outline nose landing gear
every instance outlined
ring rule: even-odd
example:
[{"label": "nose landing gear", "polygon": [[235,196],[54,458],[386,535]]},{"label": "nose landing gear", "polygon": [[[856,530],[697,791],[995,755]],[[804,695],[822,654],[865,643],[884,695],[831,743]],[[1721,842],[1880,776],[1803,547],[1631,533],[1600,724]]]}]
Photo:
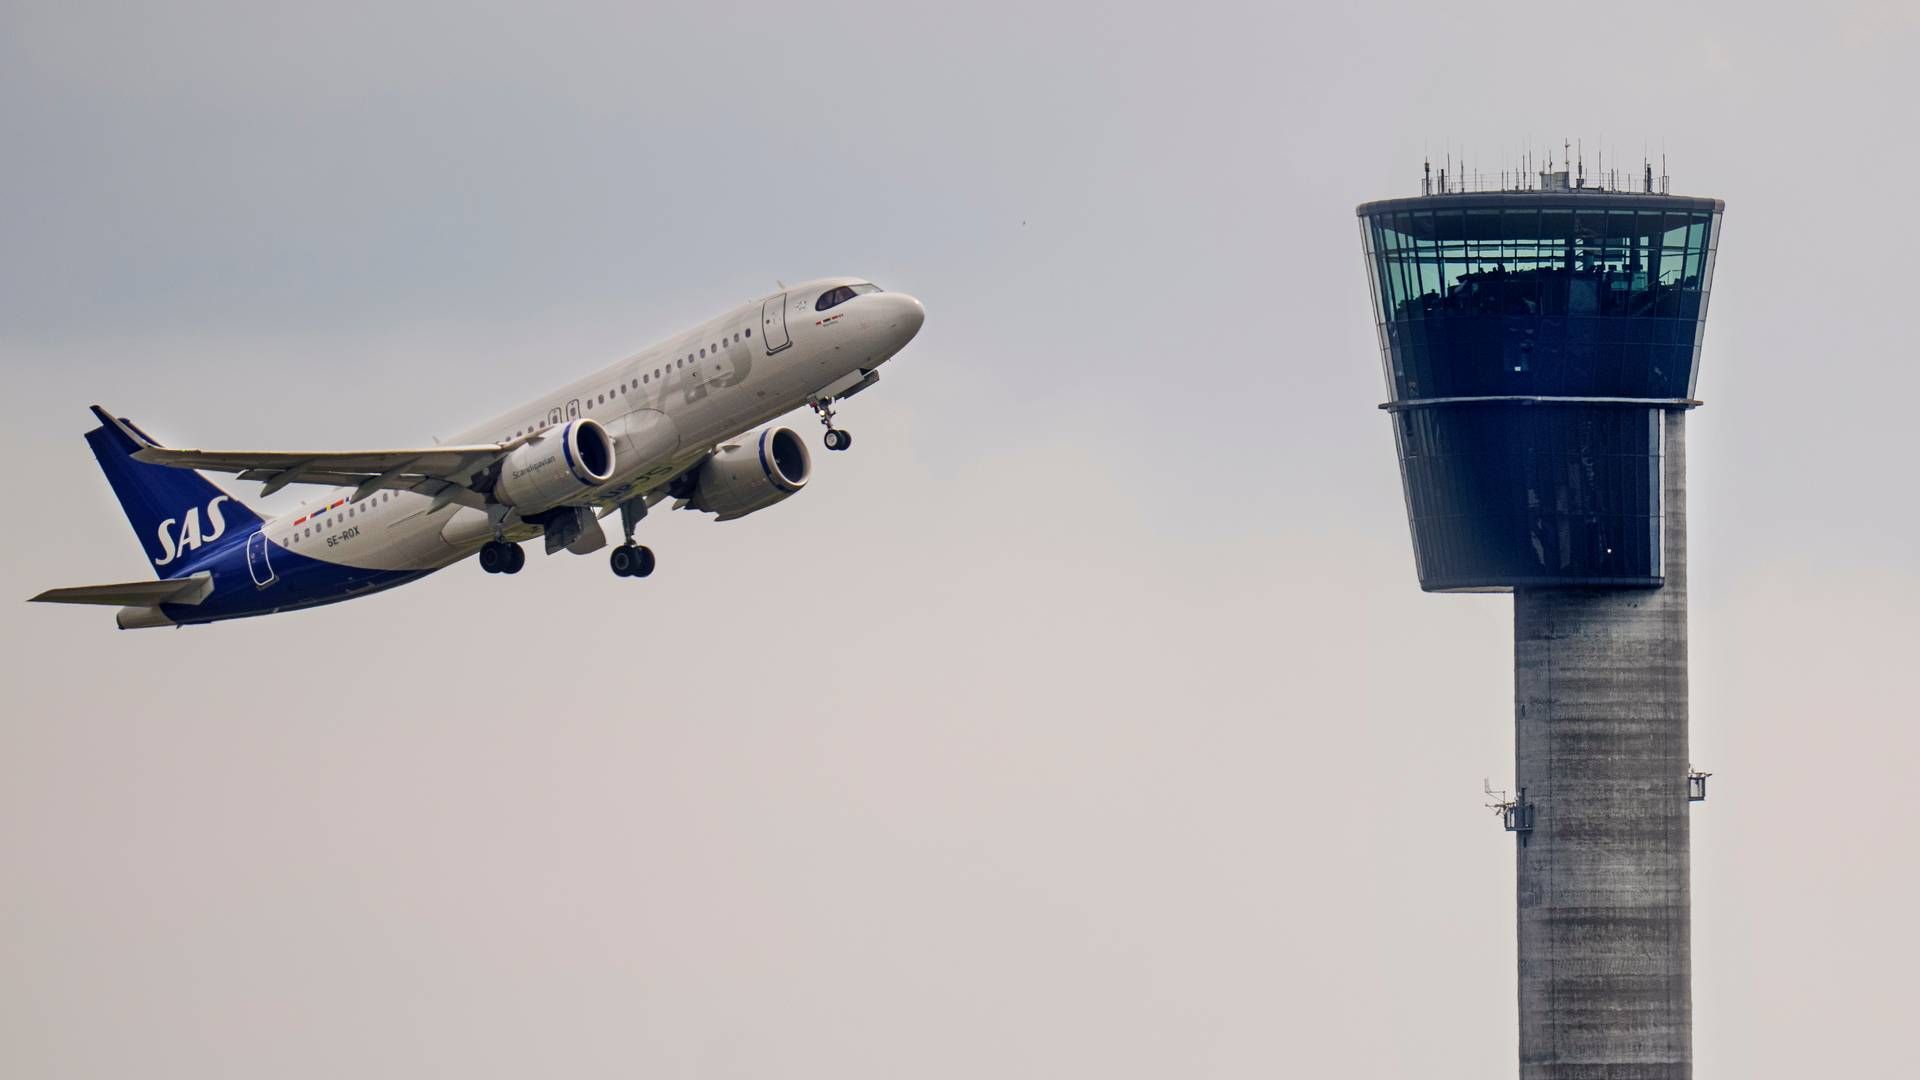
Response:
[{"label": "nose landing gear", "polygon": [[832,451],[843,451],[850,448],[853,440],[850,433],[836,428],[834,424],[834,414],[831,398],[819,398],[809,402],[810,406],[821,418],[821,422],[827,429],[823,440],[826,448]]},{"label": "nose landing gear", "polygon": [[489,574],[501,573],[511,575],[519,572],[525,565],[525,551],[519,545],[500,540],[488,541],[481,549],[479,559],[482,570]]}]

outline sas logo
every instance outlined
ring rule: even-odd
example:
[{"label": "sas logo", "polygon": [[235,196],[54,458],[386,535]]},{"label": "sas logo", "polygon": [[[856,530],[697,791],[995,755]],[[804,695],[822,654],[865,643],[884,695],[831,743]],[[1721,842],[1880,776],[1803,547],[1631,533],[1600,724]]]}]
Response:
[{"label": "sas logo", "polygon": [[164,553],[163,557],[154,560],[155,566],[166,566],[178,557],[222,536],[226,527],[219,505],[228,500],[228,496],[220,495],[207,504],[208,531],[202,532],[200,507],[189,508],[182,519],[165,519],[158,525],[157,536]]}]

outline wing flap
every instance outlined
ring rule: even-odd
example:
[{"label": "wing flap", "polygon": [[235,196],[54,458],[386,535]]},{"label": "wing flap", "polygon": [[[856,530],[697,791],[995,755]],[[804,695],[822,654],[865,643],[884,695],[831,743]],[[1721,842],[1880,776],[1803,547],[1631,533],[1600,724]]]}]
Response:
[{"label": "wing flap", "polygon": [[29,602],[38,602],[119,606],[153,606],[164,603],[199,604],[212,592],[212,574],[200,573],[182,579],[106,584],[50,589],[30,598]]}]

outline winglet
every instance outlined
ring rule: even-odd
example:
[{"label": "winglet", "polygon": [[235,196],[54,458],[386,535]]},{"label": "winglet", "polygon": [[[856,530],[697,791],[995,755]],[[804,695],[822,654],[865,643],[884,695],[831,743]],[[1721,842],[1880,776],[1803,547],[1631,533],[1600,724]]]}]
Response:
[{"label": "winglet", "polygon": [[141,450],[154,447],[158,445],[128,422],[113,416],[98,404],[89,406],[90,410],[117,444],[127,453],[136,453]]}]

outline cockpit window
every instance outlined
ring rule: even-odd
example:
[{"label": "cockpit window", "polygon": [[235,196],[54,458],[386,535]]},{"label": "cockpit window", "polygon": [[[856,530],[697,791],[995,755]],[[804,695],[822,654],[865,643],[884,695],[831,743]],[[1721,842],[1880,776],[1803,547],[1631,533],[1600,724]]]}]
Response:
[{"label": "cockpit window", "polygon": [[860,283],[849,286],[843,286],[832,289],[821,295],[816,303],[816,311],[825,311],[849,300],[858,295],[882,291],[878,286],[868,283]]}]

